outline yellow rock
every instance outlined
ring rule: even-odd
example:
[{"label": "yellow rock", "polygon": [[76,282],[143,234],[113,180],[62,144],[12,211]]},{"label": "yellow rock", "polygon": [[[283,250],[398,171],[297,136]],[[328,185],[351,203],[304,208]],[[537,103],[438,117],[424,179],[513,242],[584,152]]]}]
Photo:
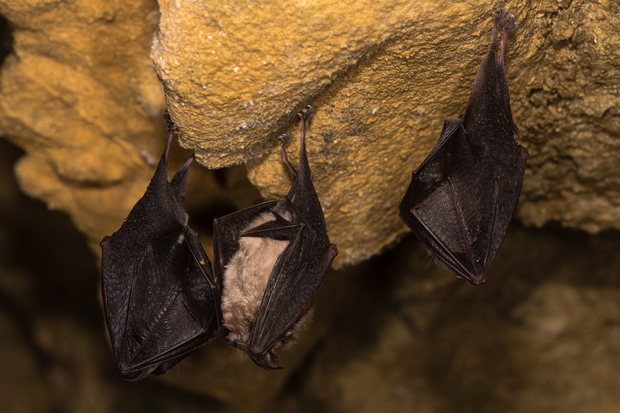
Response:
[{"label": "yellow rock", "polygon": [[28,154],[18,165],[17,174],[23,189],[28,193],[69,214],[80,230],[87,234],[95,251],[100,238],[116,230],[145,187],[153,172],[149,164],[157,161],[164,139],[160,116],[164,107],[161,86],[154,73],[148,50],[158,19],[156,4],[150,1],[131,2],[125,5],[113,2],[89,1],[51,3],[44,1],[7,0],[0,2],[0,13],[14,25],[14,54],[9,55],[2,66],[0,104],[0,129],[3,135],[26,150]]},{"label": "yellow rock", "polygon": [[[225,2],[180,2],[164,0],[161,4],[162,16],[152,53],[173,117],[183,129],[182,143],[196,152],[199,162],[211,168],[246,162],[251,180],[268,199],[284,195],[291,181],[280,160],[276,136],[287,130],[296,135],[295,113],[308,103],[316,108],[308,146],[315,185],[323,206],[331,238],[341,251],[334,266],[358,262],[382,250],[407,231],[398,218],[397,208],[410,179],[410,175],[436,143],[444,120],[463,114],[477,68],[489,45],[493,3],[484,1],[460,2],[437,1],[403,2],[349,1],[333,2],[261,1],[239,7]],[[612,45],[620,45],[616,14],[609,12],[612,2],[568,6],[562,2],[529,3],[509,2],[505,6],[515,14],[521,26],[508,42],[507,70],[516,122],[531,154],[518,216],[527,223],[540,226],[551,219],[593,232],[606,228],[620,228],[620,162],[620,144],[608,134],[618,130],[618,93],[612,93],[617,72]],[[290,148],[296,152],[297,139]]]},{"label": "yellow rock", "polygon": [[[160,26],[152,42],[159,21],[155,2],[145,0],[128,4],[89,0],[52,4],[48,1],[0,0],[0,13],[14,24],[14,53],[3,63],[0,84],[0,132],[28,152],[17,171],[25,191],[70,214],[78,227],[87,234],[93,245],[117,228],[148,183],[164,142],[162,89],[152,69],[154,60],[172,115],[182,130],[181,143],[195,152],[200,163],[213,169],[245,162],[251,180],[266,198],[279,198],[287,191],[291,181],[279,158],[277,136],[286,131],[297,134],[296,113],[309,103],[317,110],[309,132],[308,149],[315,185],[323,206],[331,239],[341,250],[334,266],[354,263],[378,253],[408,231],[398,218],[397,207],[409,183],[410,175],[437,141],[444,120],[463,113],[476,70],[489,45],[492,2],[406,1],[261,1],[242,4],[160,0]],[[514,116],[530,155],[517,217],[527,224],[540,226],[551,220],[593,232],[620,227],[620,145],[615,137],[620,129],[617,50],[620,46],[619,21],[610,0],[596,3],[556,1],[533,3],[509,1],[505,4],[521,24],[510,40],[506,66]],[[188,203],[208,205],[213,190],[217,197],[224,195],[210,177],[202,189],[188,192]],[[289,149],[294,164],[299,143],[296,138]]]},{"label": "yellow rock", "polygon": [[[397,207],[409,183],[410,175],[436,143],[444,120],[463,113],[476,71],[489,45],[492,0],[450,1],[257,1],[247,2],[160,0],[161,24],[153,42],[159,19],[156,1],[111,2],[102,0],[0,0],[0,13],[14,25],[14,53],[3,63],[0,76],[0,133],[27,151],[16,169],[22,188],[28,193],[69,214],[97,252],[100,238],[115,231],[146,187],[164,145],[164,92],[172,114],[182,131],[182,143],[195,152],[200,163],[213,169],[246,162],[249,177],[266,198],[280,198],[291,184],[279,156],[277,137],[286,130],[297,136],[296,112],[311,103],[317,112],[309,131],[308,148],[315,185],[323,206],[331,239],[341,251],[334,266],[356,263],[378,253],[407,231],[398,218]],[[620,20],[615,1],[550,1],[538,2],[507,1],[505,5],[521,24],[509,43],[507,70],[514,117],[530,154],[518,216],[524,223],[540,226],[550,220],[592,232],[620,227],[620,105],[619,70]],[[286,375],[266,375],[240,356],[222,357],[221,339],[180,366],[183,375],[164,378],[235,404],[265,403],[285,386]],[[238,179],[221,186],[212,174],[198,174],[194,167],[187,196],[188,210],[199,211],[215,199],[227,208],[241,208],[254,198]],[[318,336],[281,355],[289,372],[302,363],[305,355],[319,340]],[[298,139],[294,139],[289,150],[293,164],[297,164]],[[240,383],[251,396],[240,397],[235,386]],[[230,174],[239,179],[238,168]]]}]

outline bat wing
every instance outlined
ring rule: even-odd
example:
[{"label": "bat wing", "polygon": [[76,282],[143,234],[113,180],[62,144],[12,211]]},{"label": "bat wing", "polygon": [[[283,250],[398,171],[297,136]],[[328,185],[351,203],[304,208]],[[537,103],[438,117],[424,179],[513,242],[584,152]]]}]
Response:
[{"label": "bat wing", "polygon": [[256,364],[270,370],[279,368],[276,357],[271,349],[308,310],[338,252],[336,246],[329,241],[323,211],[312,181],[305,143],[306,122],[312,110],[309,106],[301,115],[302,125],[300,136],[300,159],[298,172],[283,158],[295,176],[294,183],[285,198],[274,207],[274,214],[282,219],[271,224],[269,228],[261,227],[253,229],[253,236],[262,236],[285,239],[289,235],[290,242],[284,252],[279,256],[273,269],[253,328],[247,343],[247,351]]},{"label": "bat wing", "polygon": [[229,263],[239,247],[239,241],[242,232],[255,218],[263,213],[271,211],[273,207],[277,204],[277,201],[267,201],[242,210],[232,213],[220,218],[214,219],[213,229],[214,235],[213,239],[214,255],[214,272],[217,279],[223,279],[226,266]]},{"label": "bat wing", "polygon": [[[418,169],[413,173],[412,181],[400,207],[400,216],[420,239],[459,275],[476,285],[482,284],[505,236],[519,197],[527,156],[526,150],[516,143],[513,136],[518,131],[512,120],[502,61],[496,61],[495,45],[499,21],[496,17],[491,47],[479,69],[465,114],[461,119],[447,120],[437,145]],[[505,19],[507,15],[503,11],[500,17]]]},{"label": "bat wing", "polygon": [[[508,32],[516,27],[515,18],[504,9],[495,14],[493,36],[488,52],[477,73],[463,121],[468,142],[475,147],[482,147],[490,157],[496,178],[496,194],[494,198],[494,210],[485,260],[490,266],[504,239],[517,204],[521,189],[528,154],[526,150],[513,139],[515,135],[519,136],[519,131],[512,118],[509,91],[507,86],[503,59],[507,42]],[[501,43],[501,52],[498,60],[496,49],[496,36],[501,22],[505,22]]]},{"label": "bat wing", "polygon": [[270,370],[278,368],[277,359],[270,350],[274,345],[308,310],[326,275],[331,264],[337,253],[335,246],[326,241],[327,236],[319,236],[291,202],[286,198],[278,205],[287,209],[293,218],[291,222],[280,228],[270,228],[252,232],[251,236],[263,236],[272,238],[289,236],[290,242],[284,252],[279,256],[273,269],[254,325],[248,340],[246,347],[251,358],[260,366]]},{"label": "bat wing", "polygon": [[470,145],[466,138],[464,129],[460,126],[446,137],[439,148],[414,172],[410,186],[400,207],[401,217],[418,237],[424,241],[429,247],[436,254],[462,277],[475,284],[482,283],[490,264],[486,258],[488,254],[489,238],[492,232],[497,194],[497,176],[495,163],[486,150]]},{"label": "bat wing", "polygon": [[[286,154],[285,147],[291,139],[290,135],[286,134],[281,137],[283,160],[294,177],[294,181],[289,191],[286,196],[288,203],[280,203],[276,209],[276,213],[283,216],[290,212],[294,209],[300,220],[302,220],[314,230],[316,236],[321,239],[321,242],[329,243],[324,215],[320,202],[312,181],[311,174],[305,142],[306,138],[306,128],[308,119],[312,116],[313,110],[310,105],[298,115],[302,120],[302,124],[300,134],[300,152],[299,171],[296,171],[294,167],[289,163]],[[337,250],[334,244],[333,249]]]},{"label": "bat wing", "polygon": [[[320,203],[312,183],[305,145],[305,134],[306,122],[312,111],[310,107],[301,113],[302,123],[299,172],[289,163],[285,148],[290,139],[288,133],[282,136],[282,159],[294,177],[294,183],[286,196],[280,201],[266,202],[215,220],[214,224],[215,276],[227,277],[224,284],[224,317],[231,317],[225,326],[231,330],[229,338],[232,344],[244,350],[256,364],[268,370],[280,368],[273,349],[293,340],[301,318],[309,308],[337,252],[335,245],[330,244]],[[256,237],[288,242],[284,243],[260,242],[250,242],[246,239]],[[270,266],[263,273],[259,264],[268,262]]]},{"label": "bat wing", "polygon": [[186,163],[175,175],[169,184],[167,176],[167,148],[145,194],[134,207],[119,230],[102,241],[102,288],[106,319],[118,370],[122,377],[129,380],[138,380],[151,373],[163,373],[196,348],[213,339],[221,323],[220,298],[219,287],[213,276],[210,263],[195,233],[186,225],[187,217],[182,207],[190,161]]}]

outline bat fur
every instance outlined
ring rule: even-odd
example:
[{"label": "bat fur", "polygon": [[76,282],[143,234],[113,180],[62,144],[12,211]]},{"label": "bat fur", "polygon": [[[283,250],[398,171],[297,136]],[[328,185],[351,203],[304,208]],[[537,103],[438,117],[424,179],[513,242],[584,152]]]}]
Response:
[{"label": "bat fur", "polygon": [[310,306],[337,252],[337,247],[329,242],[322,209],[312,183],[305,145],[306,123],[312,112],[309,106],[300,115],[302,122],[300,137],[300,162],[298,171],[291,165],[286,154],[285,146],[290,142],[291,136],[286,134],[281,137],[282,160],[294,179],[293,185],[285,197],[278,201],[267,201],[214,220],[214,233],[215,273],[223,279],[222,312],[225,327],[230,330],[228,341],[247,355],[259,366],[268,370],[280,369],[274,350],[284,349],[293,344],[311,319]]}]

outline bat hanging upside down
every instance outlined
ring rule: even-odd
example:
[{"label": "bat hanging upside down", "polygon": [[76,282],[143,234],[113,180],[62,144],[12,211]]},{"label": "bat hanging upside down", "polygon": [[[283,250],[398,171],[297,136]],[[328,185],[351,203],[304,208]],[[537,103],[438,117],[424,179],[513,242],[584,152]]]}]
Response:
[{"label": "bat hanging upside down", "polygon": [[292,345],[310,318],[308,310],[337,252],[336,246],[329,241],[322,209],[311,179],[305,144],[306,124],[313,108],[309,107],[300,114],[302,122],[300,137],[300,163],[298,172],[289,162],[285,148],[292,138],[287,133],[281,137],[282,160],[294,178],[294,183],[286,196],[279,201],[268,201],[214,220],[214,266],[216,277],[223,279],[222,312],[225,327],[231,331],[228,337],[230,343],[244,352],[259,366],[269,370],[280,369],[274,350],[282,349]]},{"label": "bat hanging upside down", "polygon": [[155,173],[144,195],[135,205],[118,231],[102,240],[102,289],[105,317],[119,374],[126,380],[139,380],[150,374],[163,374],[197,348],[214,339],[221,322],[219,281],[213,276],[210,262],[198,238],[198,234],[188,227],[188,217],[183,208],[189,169],[193,156],[178,170],[169,182],[167,175],[168,153],[176,128],[166,113],[169,130],[167,143]]},{"label": "bat hanging upside down", "polygon": [[[514,135],[520,136],[512,117],[508,90],[505,78],[504,60],[508,34],[518,26],[513,15],[503,9],[494,15],[491,44],[488,52],[477,73],[465,114],[459,118],[446,120],[438,142],[434,148],[418,169],[413,172],[412,181],[400,205],[400,217],[408,226],[435,254],[461,277],[476,285],[484,284],[491,265],[504,239],[520,194],[528,152],[514,141]],[[498,60],[495,52],[499,28],[504,23]]]}]

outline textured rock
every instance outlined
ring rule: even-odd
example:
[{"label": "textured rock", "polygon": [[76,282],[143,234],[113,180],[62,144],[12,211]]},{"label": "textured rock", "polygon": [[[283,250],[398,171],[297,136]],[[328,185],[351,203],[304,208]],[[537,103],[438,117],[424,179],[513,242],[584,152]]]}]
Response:
[{"label": "textured rock", "polygon": [[161,94],[161,89],[148,58],[148,49],[158,18],[156,2],[147,0],[122,4],[114,2],[84,1],[51,3],[44,1],[0,1],[0,12],[13,25],[14,53],[7,58],[2,67],[0,105],[0,129],[2,134],[26,150],[28,154],[16,168],[22,188],[31,195],[45,200],[51,208],[57,208],[70,213],[78,227],[95,242],[115,230],[150,179],[151,170],[148,164],[157,158],[164,139],[163,131],[159,124],[164,103]]},{"label": "textured rock", "polygon": [[[277,198],[286,192],[291,181],[279,158],[276,136],[287,130],[297,134],[296,112],[308,103],[317,107],[308,145],[315,183],[324,208],[330,236],[340,251],[335,267],[357,262],[381,251],[407,231],[398,218],[396,210],[412,173],[438,139],[443,120],[463,112],[475,73],[488,45],[493,2],[383,2],[363,1],[302,3],[263,1],[240,6],[225,2],[160,1],[161,24],[151,51],[173,115],[183,131],[181,142],[195,152],[200,162],[212,168],[246,162],[249,177],[265,198]],[[100,238],[116,230],[148,183],[164,142],[162,89],[148,55],[158,22],[157,3],[147,0],[126,4],[89,0],[63,2],[1,0],[0,13],[12,23],[15,53],[6,59],[0,75],[0,132],[28,152],[16,169],[23,189],[52,207],[68,212],[96,252]],[[610,1],[595,3],[577,0],[541,2],[510,1],[504,5],[516,15],[521,26],[510,39],[507,68],[515,118],[530,154],[518,216],[526,224],[540,226],[550,220],[595,233],[606,228],[620,228],[620,173],[618,132],[620,128],[617,49],[620,45],[618,5]],[[223,174],[194,170],[188,193],[188,210],[208,222],[215,214],[250,204],[257,196],[237,177],[222,185]],[[293,140],[291,158],[295,163],[298,140]]]},{"label": "textured rock", "polygon": [[530,152],[521,205],[517,215],[526,223],[540,226],[550,220],[558,221],[566,226],[582,228],[592,233],[609,228],[620,229],[620,141],[617,137],[620,130],[620,95],[617,90],[620,76],[620,59],[615,51],[620,45],[620,21],[618,17],[619,5],[613,1],[594,3],[584,1],[541,3],[538,13],[528,13],[528,20],[523,21],[524,31],[520,34],[524,40],[523,61],[519,63],[515,58],[512,85],[515,117]]},{"label": "textured rock", "polygon": [[[152,412],[183,402],[222,404],[259,411],[277,403],[301,411],[303,405],[358,411],[381,405],[410,411],[412,405],[423,411],[613,411],[620,403],[617,397],[616,301],[617,243],[612,237],[573,237],[573,247],[535,230],[510,235],[498,259],[486,288],[475,290],[433,267],[420,277],[423,249],[411,241],[398,249],[400,256],[419,261],[399,269],[394,253],[383,258],[329,277],[318,299],[316,322],[297,347],[280,355],[285,371],[267,375],[219,341],[199,351],[162,379],[147,380],[167,389],[179,386],[187,392],[148,392],[149,384],[122,387],[114,375],[110,385],[96,373],[112,365],[102,329],[88,333],[79,323],[48,315],[48,307],[38,308],[37,347],[60,363],[43,374],[51,393],[73,400],[53,402],[59,411],[83,411],[100,397],[100,410],[132,409],[125,395],[152,397]],[[317,108],[308,143],[310,161],[332,239],[342,251],[335,265],[358,262],[382,250],[406,231],[395,212],[414,169],[437,141],[443,120],[462,113],[478,66],[489,42],[491,1],[433,2],[250,3],[241,7],[225,2],[161,2],[162,22],[152,53],[174,117],[183,130],[182,141],[210,168],[246,162],[249,175],[265,197],[280,197],[291,183],[279,158],[276,137],[287,129],[297,135],[295,112],[310,103]],[[79,0],[74,2],[0,0],[0,13],[14,25],[14,52],[3,64],[0,76],[0,132],[28,152],[16,169],[24,191],[69,214],[97,252],[100,239],[116,230],[147,184],[164,143],[162,91],[148,54],[158,18],[155,1],[124,3]],[[620,228],[618,71],[619,15],[615,1],[507,2],[521,24],[510,42],[507,67],[515,117],[530,155],[518,216],[527,224],[541,225],[550,220],[595,232],[607,228]],[[187,208],[208,236],[209,219],[252,203],[258,197],[243,180],[243,169],[215,173],[193,168]],[[84,273],[68,269],[64,283],[72,286]],[[49,261],[42,258],[35,273],[48,274]],[[294,139],[290,152],[294,164],[299,141]],[[23,374],[35,374],[36,366],[28,363]],[[65,297],[52,289],[50,302]],[[80,398],[70,393],[82,381]],[[0,234],[2,247],[13,242]],[[176,165],[189,155],[177,153]],[[83,297],[94,298],[94,285]],[[48,391],[38,390],[45,405]],[[32,292],[26,303],[38,302]]]},{"label": "textured rock", "polygon": [[447,413],[527,412],[562,413],[614,412],[619,411],[620,303],[620,233],[611,231],[594,236],[578,231],[512,227],[485,285],[476,289],[430,261],[423,245],[412,236],[387,253],[359,265],[330,273],[317,297],[314,321],[297,346],[280,354],[284,370],[266,373],[224,343],[223,336],[199,350],[163,376],[151,377],[139,382],[125,382],[117,376],[97,300],[97,270],[82,238],[61,213],[46,210],[44,205],[19,194],[11,173],[11,165],[22,152],[0,139],[0,217],[0,328],[2,335],[0,382],[6,390],[0,405],[6,411],[195,413],[207,411],[228,412],[373,412],[377,411]]},{"label": "textured rock", "polygon": [[[267,198],[275,198],[285,193],[289,181],[280,160],[275,137],[287,129],[296,134],[295,112],[306,104],[314,105],[317,113],[310,131],[309,155],[317,190],[322,201],[331,238],[341,252],[334,265],[357,262],[383,249],[406,231],[395,212],[413,171],[437,141],[443,120],[463,113],[477,67],[488,47],[493,2],[381,2],[365,1],[303,4],[298,2],[256,2],[240,7],[228,2],[180,2],[161,1],[162,19],[152,52],[174,118],[183,128],[183,144],[195,151],[200,162],[212,168],[248,161],[249,177]],[[514,114],[530,156],[518,217],[529,224],[540,226],[551,219],[595,233],[606,228],[620,228],[619,156],[620,142],[614,137],[620,130],[616,81],[619,75],[616,49],[620,44],[615,2],[556,1],[539,3],[514,1],[504,4],[516,16],[521,25],[510,41],[506,64]]]},{"label": "textured rock", "polygon": [[[0,1],[0,12],[13,25],[14,53],[8,56],[2,67],[0,105],[0,133],[28,152],[15,167],[22,189],[30,195],[45,201],[49,207],[67,212],[79,229],[87,235],[94,251],[99,252],[99,241],[117,229],[148,184],[165,143],[165,128],[161,118],[164,108],[162,88],[155,74],[149,54],[153,34],[159,18],[156,1],[133,2],[127,4],[82,0],[48,7],[48,2],[7,1]],[[217,177],[201,168],[194,168],[189,185],[193,194],[187,202],[196,220],[209,221],[204,215],[231,212],[256,200],[257,195],[237,169]],[[190,153],[180,153],[175,147],[171,169],[187,159]]]},{"label": "textured rock", "polygon": [[[363,288],[357,289],[350,284],[341,294],[340,312],[336,315],[332,312],[330,334],[307,364],[300,390],[287,402],[297,406],[311,406],[313,411],[370,412],[384,409],[397,412],[417,411],[438,413],[509,412],[614,412],[620,405],[620,398],[615,390],[620,383],[617,372],[620,361],[618,300],[620,292],[616,268],[620,265],[618,232],[596,237],[555,231],[526,230],[517,227],[509,231],[505,248],[499,253],[487,285],[476,289],[461,280],[455,280],[451,272],[431,264],[423,270],[425,254],[421,244],[410,238],[380,260],[373,260],[376,272],[368,265],[358,268],[355,274],[340,273],[341,277],[349,277]],[[338,283],[330,285],[332,294],[339,289]]]}]

